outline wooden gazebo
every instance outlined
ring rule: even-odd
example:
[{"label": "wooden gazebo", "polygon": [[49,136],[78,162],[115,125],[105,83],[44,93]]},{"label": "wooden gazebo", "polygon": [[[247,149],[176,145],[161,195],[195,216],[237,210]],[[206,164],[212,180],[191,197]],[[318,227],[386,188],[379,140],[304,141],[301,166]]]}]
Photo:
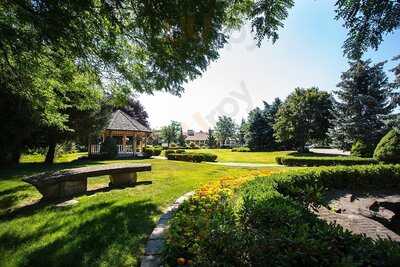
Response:
[{"label": "wooden gazebo", "polygon": [[148,137],[152,134],[151,130],[121,110],[116,110],[112,115],[107,127],[102,131],[100,143],[94,144],[89,144],[89,154],[99,154],[101,150],[101,144],[107,137],[111,137],[116,139],[118,146],[118,156],[134,156],[141,153],[143,149],[147,142]]}]

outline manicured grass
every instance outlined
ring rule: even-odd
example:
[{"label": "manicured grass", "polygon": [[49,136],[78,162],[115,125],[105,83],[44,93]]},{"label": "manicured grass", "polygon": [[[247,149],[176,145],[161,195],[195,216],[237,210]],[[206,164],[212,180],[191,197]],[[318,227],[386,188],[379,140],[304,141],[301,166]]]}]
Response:
[{"label": "manicured grass", "polygon": [[[196,189],[201,185],[225,176],[239,176],[247,174],[252,170],[240,168],[232,168],[214,165],[150,159],[136,162],[153,164],[153,171],[139,174],[139,185],[130,188],[109,190],[107,186],[109,181],[107,177],[89,178],[89,194],[75,198],[79,202],[73,206],[58,207],[53,203],[37,203],[41,195],[31,186],[21,181],[21,176],[44,171],[84,166],[94,164],[114,163],[117,161],[101,162],[82,162],[60,163],[50,166],[34,163],[23,163],[18,168],[2,170],[0,174],[0,266],[136,266],[142,254],[146,241],[162,211],[177,198],[186,192]],[[134,162],[128,160],[118,162]]]},{"label": "manicured grass", "polygon": [[280,156],[284,156],[290,153],[290,151],[284,151],[262,152],[233,152],[229,149],[198,149],[194,150],[186,150],[189,152],[193,152],[210,153],[218,155],[217,162],[227,162],[250,163],[259,163],[272,164],[276,164],[275,157]]}]

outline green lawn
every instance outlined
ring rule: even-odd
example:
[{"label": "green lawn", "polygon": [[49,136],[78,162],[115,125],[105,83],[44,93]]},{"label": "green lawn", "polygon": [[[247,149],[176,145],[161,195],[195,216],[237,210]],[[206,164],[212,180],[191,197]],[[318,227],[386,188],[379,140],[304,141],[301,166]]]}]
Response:
[{"label": "green lawn", "polygon": [[[163,209],[184,193],[192,190],[209,181],[215,180],[225,176],[238,176],[249,173],[249,169],[227,167],[213,165],[150,159],[136,162],[145,163],[151,163],[154,171],[146,173],[140,173],[138,180],[141,184],[131,188],[108,190],[108,177],[89,178],[89,189],[91,193],[76,198],[79,202],[72,206],[58,207],[50,203],[37,203],[41,195],[31,186],[20,180],[23,175],[31,174],[43,171],[83,166],[93,164],[104,164],[104,162],[88,162],[58,163],[51,166],[46,166],[36,163],[23,163],[19,168],[1,170],[0,177],[0,266],[136,266],[144,248],[148,236],[151,232]],[[273,162],[265,153],[260,153],[259,162]],[[246,159],[253,153],[237,153],[241,161],[254,161]],[[225,155],[224,151],[220,151],[220,155]],[[230,158],[221,157],[230,162]],[[38,161],[37,157],[29,160]],[[25,162],[30,159],[24,157]]]},{"label": "green lawn", "polygon": [[275,157],[280,156],[284,156],[292,152],[290,151],[284,151],[262,152],[233,152],[229,149],[198,149],[194,150],[186,150],[189,152],[197,152],[212,153],[218,155],[217,162],[227,162],[250,163],[259,163],[272,164],[276,164]]}]

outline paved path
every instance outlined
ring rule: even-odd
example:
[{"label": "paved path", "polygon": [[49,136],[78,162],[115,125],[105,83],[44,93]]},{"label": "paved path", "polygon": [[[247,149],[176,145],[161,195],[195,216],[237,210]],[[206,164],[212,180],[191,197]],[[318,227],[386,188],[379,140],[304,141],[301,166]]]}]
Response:
[{"label": "paved path", "polygon": [[334,155],[338,155],[349,156],[350,154],[350,152],[348,151],[343,151],[343,150],[327,148],[325,149],[319,148],[321,149],[314,148],[309,150],[311,151],[309,152],[318,153]]},{"label": "paved path", "polygon": [[242,167],[255,168],[274,167],[282,167],[282,165],[276,164],[271,164],[253,163],[248,163],[226,162],[202,162],[205,163],[215,165],[219,165],[235,167]]},{"label": "paved path", "polygon": [[150,236],[145,248],[145,254],[142,259],[140,267],[157,267],[161,265],[161,256],[162,250],[164,246],[165,240],[165,233],[169,226],[168,222],[172,217],[173,213],[178,209],[180,205],[192,196],[194,193],[193,191],[185,194],[176,200],[175,203],[166,209],[165,212],[160,218],[156,226]]},{"label": "paved path", "polygon": [[329,210],[323,206],[318,209],[318,217],[322,219],[332,223],[336,223],[340,225],[344,228],[356,234],[364,234],[369,237],[374,239],[383,238],[390,238],[395,241],[400,241],[400,236],[385,227],[381,224],[373,220],[360,215],[352,214],[339,214]]}]

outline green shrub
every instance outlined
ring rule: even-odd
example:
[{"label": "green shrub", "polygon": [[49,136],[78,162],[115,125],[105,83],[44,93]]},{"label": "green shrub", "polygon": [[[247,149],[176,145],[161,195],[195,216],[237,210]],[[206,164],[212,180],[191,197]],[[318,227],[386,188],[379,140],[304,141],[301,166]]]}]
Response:
[{"label": "green shrub", "polygon": [[236,148],[232,148],[231,151],[234,152],[251,152],[250,148],[246,147],[238,147]]},{"label": "green shrub", "polygon": [[204,193],[182,205],[172,219],[166,242],[164,261],[170,266],[176,266],[176,258],[181,257],[192,260],[194,266],[400,266],[400,244],[390,240],[373,240],[363,235],[357,235],[345,230],[339,225],[331,224],[319,219],[308,208],[309,203],[318,205],[327,188],[400,188],[400,165],[372,165],[370,166],[340,167],[324,167],[288,173],[278,174],[268,177],[259,177],[243,186],[238,195],[216,199],[203,197]]},{"label": "green shrub", "polygon": [[164,153],[165,157],[168,157],[169,154],[180,154],[185,153],[187,152],[183,149],[175,149],[177,150],[168,149],[167,151],[166,149]]},{"label": "green shrub", "polygon": [[149,156],[159,156],[161,154],[162,150],[162,148],[158,147],[144,147],[143,149],[143,153]]},{"label": "green shrub", "polygon": [[276,157],[275,160],[278,164],[282,165],[291,166],[306,166],[310,167],[315,166],[326,166],[347,165],[347,166],[356,165],[377,164],[378,162],[377,160],[370,158],[366,158],[348,157],[344,156],[338,157],[303,157],[285,156],[280,157]]},{"label": "green shrub", "polygon": [[352,146],[351,151],[351,155],[355,157],[371,158],[373,155],[374,146],[366,144],[364,141],[360,140],[357,140]]},{"label": "green shrub", "polygon": [[184,161],[193,162],[203,162],[201,161],[211,162],[215,161],[217,159],[217,155],[216,155],[209,153],[169,153],[166,157],[170,160]]},{"label": "green shrub", "polygon": [[111,137],[107,137],[102,144],[100,149],[101,157],[105,159],[116,159],[118,155],[118,148],[117,143],[115,139]]},{"label": "green shrub", "polygon": [[194,143],[190,143],[189,145],[189,149],[200,149],[200,147]]},{"label": "green shrub", "polygon": [[374,158],[380,161],[386,162],[389,163],[400,163],[400,133],[399,133],[394,129],[393,129],[387,133],[381,140],[378,144],[374,152]]}]

